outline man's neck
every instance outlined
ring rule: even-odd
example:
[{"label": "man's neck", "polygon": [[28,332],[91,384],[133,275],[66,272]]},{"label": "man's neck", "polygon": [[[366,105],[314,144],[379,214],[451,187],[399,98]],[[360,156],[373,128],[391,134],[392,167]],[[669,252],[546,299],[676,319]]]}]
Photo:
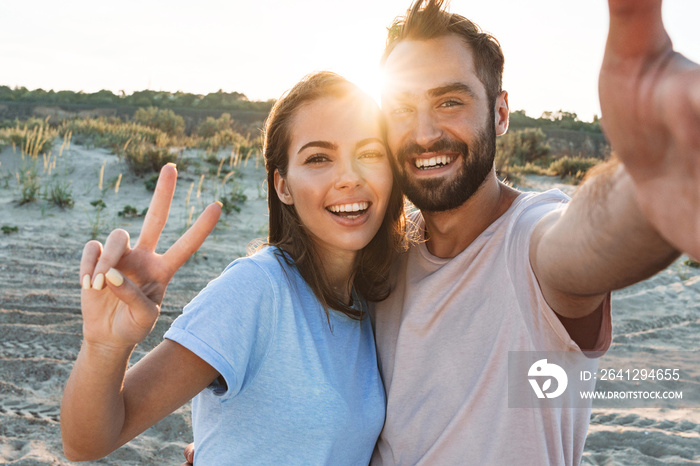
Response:
[{"label": "man's neck", "polygon": [[469,246],[472,242],[508,209],[520,192],[503,184],[496,177],[492,171],[477,192],[463,204],[455,209],[443,212],[423,212],[426,228],[427,247],[430,253],[440,258],[451,258],[456,256]]}]

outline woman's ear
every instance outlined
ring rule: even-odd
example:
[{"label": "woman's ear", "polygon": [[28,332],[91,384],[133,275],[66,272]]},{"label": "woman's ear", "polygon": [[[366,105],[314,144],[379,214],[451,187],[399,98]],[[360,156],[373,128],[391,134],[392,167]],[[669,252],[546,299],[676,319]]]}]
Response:
[{"label": "woman's ear", "polygon": [[292,205],[294,204],[292,196],[288,189],[288,185],[285,178],[280,175],[278,169],[275,169],[274,174],[274,179],[275,189],[279,198],[284,204],[288,205]]}]

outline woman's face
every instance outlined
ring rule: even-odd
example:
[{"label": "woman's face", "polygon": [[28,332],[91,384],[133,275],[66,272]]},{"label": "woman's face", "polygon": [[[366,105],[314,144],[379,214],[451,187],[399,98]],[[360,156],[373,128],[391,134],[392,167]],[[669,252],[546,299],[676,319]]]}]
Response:
[{"label": "woman's face", "polygon": [[288,152],[289,162],[287,174],[284,178],[275,172],[275,187],[282,202],[294,206],[301,221],[317,245],[324,251],[334,253],[354,253],[365,247],[375,235],[383,220],[392,188],[392,173],[386,147],[380,129],[378,108],[360,99],[349,97],[324,97],[305,104],[297,110],[291,124],[291,141]]}]

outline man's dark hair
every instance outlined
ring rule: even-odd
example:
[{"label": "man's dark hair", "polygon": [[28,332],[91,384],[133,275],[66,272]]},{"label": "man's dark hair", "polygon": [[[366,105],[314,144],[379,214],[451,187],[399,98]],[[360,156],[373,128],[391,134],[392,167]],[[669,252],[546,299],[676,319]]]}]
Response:
[{"label": "man's dark hair", "polygon": [[499,43],[495,37],[482,31],[480,27],[463,16],[447,12],[447,3],[443,0],[416,0],[409,9],[404,17],[397,17],[389,29],[386,47],[381,60],[382,66],[396,45],[403,40],[429,40],[453,34],[459,37],[472,50],[474,59],[474,66],[480,80],[485,87],[489,101],[493,103],[502,90],[502,79],[504,63],[504,57]]}]

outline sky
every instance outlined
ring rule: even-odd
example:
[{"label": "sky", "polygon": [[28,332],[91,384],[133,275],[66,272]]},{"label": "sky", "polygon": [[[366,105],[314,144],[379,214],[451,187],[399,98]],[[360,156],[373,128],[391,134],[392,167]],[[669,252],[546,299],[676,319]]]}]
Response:
[{"label": "sky", "polygon": [[[145,0],[100,1],[3,0],[0,5],[0,85],[91,92],[106,89],[128,93],[145,89],[202,94],[219,91],[244,93],[250,100],[274,100],[306,74],[320,69],[338,72],[377,96],[379,85],[379,61],[386,38],[386,29],[397,15],[404,14],[411,0],[232,0],[165,1]],[[500,41],[505,55],[504,89],[508,91],[511,110],[525,110],[531,117],[539,117],[543,111],[562,110],[575,113],[585,122],[600,114],[597,98],[597,76],[607,32],[608,16],[606,0],[452,0],[450,9],[473,20]],[[676,49],[700,63],[700,0],[665,0],[663,17]]]}]

